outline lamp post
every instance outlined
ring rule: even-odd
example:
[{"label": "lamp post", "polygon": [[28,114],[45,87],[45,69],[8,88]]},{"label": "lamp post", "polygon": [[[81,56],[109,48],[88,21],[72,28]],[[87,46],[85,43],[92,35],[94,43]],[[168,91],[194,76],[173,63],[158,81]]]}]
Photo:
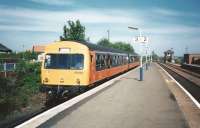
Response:
[{"label": "lamp post", "polygon": [[148,61],[148,57],[147,55],[148,53],[147,52],[147,45],[145,49],[146,49],[145,51],[146,53],[145,52],[146,62],[145,66],[146,64],[146,70],[148,70],[148,64],[147,66]]},{"label": "lamp post", "polygon": [[[142,55],[142,44],[139,45],[141,45],[141,49],[140,52],[141,50],[140,59],[140,81],[143,81],[143,67],[142,60],[143,56]],[[138,36],[141,37],[142,36],[141,33],[140,29],[138,28],[128,26],[130,27],[127,28],[134,30],[138,30],[140,35]]]},{"label": "lamp post", "polygon": [[149,48],[146,43],[146,70],[148,70],[149,63],[150,61],[150,57],[148,60],[148,54]]}]

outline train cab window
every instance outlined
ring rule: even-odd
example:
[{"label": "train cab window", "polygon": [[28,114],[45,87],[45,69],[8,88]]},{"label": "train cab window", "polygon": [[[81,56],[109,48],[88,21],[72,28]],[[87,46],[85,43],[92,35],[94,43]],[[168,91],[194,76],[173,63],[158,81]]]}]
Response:
[{"label": "train cab window", "polygon": [[45,67],[49,67],[50,66],[52,62],[51,61],[51,56],[50,55],[46,55],[45,58]]},{"label": "train cab window", "polygon": [[83,69],[83,55],[79,54],[73,54],[75,55],[71,55],[71,62],[70,69],[73,69],[78,70]]},{"label": "train cab window", "polygon": [[79,70],[83,69],[84,65],[84,56],[81,54],[47,54],[45,58],[44,68],[45,67],[47,69],[66,69]]}]

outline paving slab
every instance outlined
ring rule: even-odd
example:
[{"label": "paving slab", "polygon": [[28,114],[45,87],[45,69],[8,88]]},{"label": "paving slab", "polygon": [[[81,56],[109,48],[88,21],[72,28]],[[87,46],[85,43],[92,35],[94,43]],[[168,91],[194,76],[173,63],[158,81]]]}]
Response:
[{"label": "paving slab", "polygon": [[44,128],[102,128],[188,128],[188,125],[173,95],[169,90],[167,86],[165,81],[158,70],[157,66],[155,64],[151,64],[151,67],[146,71],[145,69],[144,81],[138,81],[139,73],[139,69],[135,69],[130,72],[124,77],[117,81],[112,85],[96,94],[86,99],[75,105],[69,109],[64,111],[48,121],[44,124],[39,127]]}]

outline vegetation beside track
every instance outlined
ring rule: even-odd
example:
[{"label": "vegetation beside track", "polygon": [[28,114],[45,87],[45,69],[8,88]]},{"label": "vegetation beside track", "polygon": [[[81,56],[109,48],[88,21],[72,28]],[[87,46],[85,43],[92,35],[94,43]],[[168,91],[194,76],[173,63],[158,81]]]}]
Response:
[{"label": "vegetation beside track", "polygon": [[29,51],[24,51],[26,52],[12,53],[8,53],[10,54],[5,53],[1,53],[0,56],[0,63],[3,63],[3,61],[7,60],[10,61],[8,60],[13,60],[13,59],[17,61],[18,60],[19,60],[23,59],[28,61],[33,59],[37,59],[38,53],[33,52]]},{"label": "vegetation beside track", "polygon": [[42,96],[39,92],[40,82],[40,66],[41,64],[37,62],[32,62],[29,60],[34,59],[35,59],[36,54],[35,54],[31,52],[23,52],[25,53],[21,53],[15,54],[16,53],[10,54],[5,55],[7,56],[1,55],[2,56],[8,58],[14,58],[18,60],[16,67],[16,70],[14,71],[15,75],[11,77],[3,78],[5,77],[0,77],[0,119],[6,119],[6,117],[14,112],[18,112],[18,113],[23,111],[28,107],[30,107],[30,105],[33,105],[33,102],[39,102],[37,101],[43,98],[36,99],[35,97]]}]

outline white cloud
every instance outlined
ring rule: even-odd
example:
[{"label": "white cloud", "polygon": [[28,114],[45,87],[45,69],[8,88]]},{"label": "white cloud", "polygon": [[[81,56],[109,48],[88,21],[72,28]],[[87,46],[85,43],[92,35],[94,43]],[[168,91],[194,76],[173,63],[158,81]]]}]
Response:
[{"label": "white cloud", "polygon": [[146,28],[143,30],[147,33],[156,34],[172,34],[170,35],[177,34],[189,34],[200,33],[200,27],[196,27],[184,25],[167,25],[160,27],[156,27]]},{"label": "white cloud", "polygon": [[[184,46],[189,44],[186,42],[191,42],[191,38],[193,38],[193,45],[195,45],[194,39],[195,34],[200,33],[200,28],[182,24],[178,22],[166,22],[158,21],[157,19],[167,18],[167,19],[174,18],[169,16],[182,16],[183,14],[177,11],[159,8],[155,8],[147,10],[133,9],[119,10],[121,9],[96,9],[92,8],[79,10],[67,11],[61,10],[63,11],[40,10],[24,8],[8,8],[0,6],[0,31],[15,31],[16,33],[19,31],[29,31],[31,35],[35,38],[30,40],[36,42],[43,42],[47,40],[57,40],[62,32],[63,25],[66,24],[66,20],[74,20],[79,19],[86,27],[86,35],[90,37],[91,41],[97,42],[101,38],[106,36],[106,30],[110,28],[110,35],[111,41],[125,41],[129,42],[139,33],[136,31],[132,31],[128,30],[127,26],[133,26],[141,28],[143,34],[148,34],[153,47],[158,50],[160,54],[167,48],[173,47],[170,43],[175,41],[182,45],[182,40],[184,40]],[[29,38],[25,39],[22,35],[17,35],[17,33],[15,39],[18,36],[22,39],[21,40],[17,39],[20,43],[22,41],[26,42],[30,42]],[[38,32],[42,32],[41,36],[33,36],[35,31]],[[185,35],[192,35],[188,38],[181,38],[180,34]],[[179,48],[178,46],[174,46],[175,50]],[[195,39],[196,43],[199,39]],[[160,42],[163,42],[162,47]],[[45,33],[47,32],[53,32],[51,33]],[[196,49],[199,50],[198,46]]]},{"label": "white cloud", "polygon": [[[83,24],[100,24],[104,23],[109,24],[128,24],[132,23],[135,24],[139,24],[144,22],[134,17],[134,19],[131,14],[127,14],[127,12],[123,11],[115,10],[116,11],[103,10],[105,11],[99,10],[87,9],[87,10],[67,11],[49,11],[43,10],[45,11],[39,10],[33,10],[24,8],[8,9],[2,8],[0,11],[1,12],[0,15],[1,19],[5,21],[9,19],[9,20],[13,22],[16,26],[12,26],[17,30],[22,30],[27,29],[27,31],[33,31],[37,29],[38,27],[38,31],[44,31],[48,30],[53,31],[57,31],[62,28],[58,28],[58,26],[63,26],[64,23],[66,23],[66,20],[75,20],[79,19]],[[7,25],[2,25],[0,26],[0,30],[5,30],[7,26],[9,30],[10,26],[9,24]],[[24,22],[24,26],[19,26],[15,21],[20,19],[22,25]],[[120,14],[124,14],[126,13],[126,15],[118,15]]]},{"label": "white cloud", "polygon": [[171,9],[163,8],[155,7],[151,9],[152,13],[153,13],[158,16],[164,16],[171,17],[169,16],[174,17],[180,17],[178,16],[185,17],[199,17],[199,14],[197,13],[187,11],[183,11]]},{"label": "white cloud", "polygon": [[182,13],[175,10],[170,9],[160,8],[156,7],[156,8],[151,9],[154,10],[152,11],[160,15],[171,16],[178,16],[182,15]]},{"label": "white cloud", "polygon": [[5,31],[27,31],[32,32],[36,31],[45,32],[52,32],[59,31],[57,28],[56,31],[54,26],[45,26],[39,25],[41,26],[37,25],[39,26],[25,26],[17,25],[19,26],[15,25],[0,25],[0,30]]},{"label": "white cloud", "polygon": [[74,1],[70,0],[28,0],[31,1],[35,3],[43,4],[54,5],[70,5],[74,4]]}]

